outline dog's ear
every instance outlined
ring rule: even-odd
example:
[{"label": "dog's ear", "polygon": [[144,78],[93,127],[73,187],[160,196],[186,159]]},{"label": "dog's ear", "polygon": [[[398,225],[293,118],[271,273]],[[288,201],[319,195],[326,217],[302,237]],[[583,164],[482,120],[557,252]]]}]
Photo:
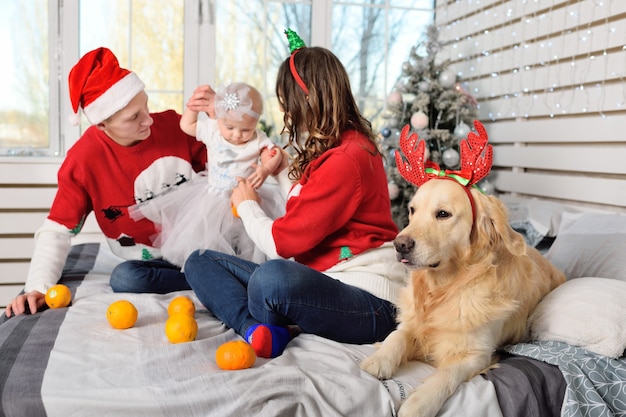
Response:
[{"label": "dog's ear", "polygon": [[473,246],[475,245],[483,250],[494,251],[499,251],[504,250],[516,256],[520,256],[526,254],[526,245],[523,237],[510,226],[507,209],[501,201],[496,197],[483,194],[477,190],[471,190],[476,206],[476,217],[471,236],[471,241]]}]

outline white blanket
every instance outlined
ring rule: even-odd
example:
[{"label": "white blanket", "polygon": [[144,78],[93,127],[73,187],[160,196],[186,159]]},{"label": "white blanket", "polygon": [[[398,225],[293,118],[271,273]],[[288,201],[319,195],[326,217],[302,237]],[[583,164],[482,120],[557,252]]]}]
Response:
[{"label": "white blanket", "polygon": [[[405,365],[392,380],[379,381],[359,369],[359,362],[374,351],[374,345],[351,345],[338,343],[312,335],[302,334],[293,339],[280,357],[271,360],[259,358],[251,369],[236,371],[223,371],[217,367],[214,358],[217,347],[223,343],[240,337],[210,314],[190,291],[162,295],[148,294],[114,294],[109,287],[106,263],[100,260],[79,286],[61,327],[45,372],[41,395],[49,417],[88,416],[170,417],[175,416],[303,416],[345,417],[394,416],[401,402],[433,369],[421,362]],[[440,412],[440,416],[501,416],[493,384],[478,376],[461,386]],[[196,304],[199,329],[196,341],[171,345],[163,331],[170,299],[181,294],[190,295]],[[105,314],[108,304],[119,299],[128,299],[138,308],[139,316],[136,325],[128,330],[115,330],[108,324]]]}]

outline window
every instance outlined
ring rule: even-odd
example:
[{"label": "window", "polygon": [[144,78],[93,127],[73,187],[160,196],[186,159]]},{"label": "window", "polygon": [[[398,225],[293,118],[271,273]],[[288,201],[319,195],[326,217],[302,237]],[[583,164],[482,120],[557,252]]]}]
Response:
[{"label": "window", "polygon": [[0,67],[0,145],[0,154],[17,155],[29,155],[42,148],[58,148],[58,136],[51,132],[49,123],[51,102],[50,85],[50,67],[49,51],[51,47],[48,36],[49,26],[48,0],[36,0],[24,2],[19,0],[3,0],[0,4],[0,52],[5,60]]},{"label": "window", "polygon": [[71,125],[69,118],[72,112],[67,91],[67,74],[81,55],[98,46],[107,46],[115,52],[122,66],[134,70],[146,85],[151,111],[159,111],[170,107],[182,113],[186,99],[197,85],[206,82],[218,87],[231,81],[246,81],[256,86],[265,97],[264,121],[271,129],[270,134],[278,134],[282,128],[282,117],[275,96],[274,87],[277,68],[290,52],[283,32],[286,27],[297,31],[307,44],[328,47],[336,53],[348,69],[354,91],[366,116],[377,126],[387,95],[397,80],[411,47],[417,43],[424,26],[433,21],[433,0],[71,0],[1,0],[0,5],[0,51],[6,60],[0,78],[0,156],[62,156],[80,135],[80,128]]},{"label": "window", "polygon": [[150,102],[150,108],[156,111],[171,108],[182,111],[183,97],[184,1],[185,0],[79,0],[79,56],[100,46],[106,46],[114,52],[122,67],[135,70],[146,86]]},{"label": "window", "polygon": [[383,127],[382,113],[384,109],[386,96],[391,92],[401,74],[403,63],[407,60],[411,47],[417,44],[425,27],[433,21],[433,0],[361,0],[359,1],[334,1],[332,11],[332,43],[330,47],[346,66],[355,95],[359,98],[359,107],[377,130]]},{"label": "window", "polygon": [[402,64],[408,57],[411,47],[417,44],[424,28],[433,21],[433,0],[361,0],[343,1],[333,0],[295,1],[232,0],[216,2],[216,38],[215,83],[218,85],[237,80],[246,80],[261,89],[265,99],[265,114],[267,125],[273,127],[272,133],[282,130],[282,114],[279,110],[274,87],[278,66],[290,54],[284,33],[284,28],[291,28],[297,32],[307,45],[325,46],[331,49],[345,65],[351,80],[353,91],[359,99],[360,108],[376,128],[382,128],[383,121],[381,116],[385,105],[385,98],[395,84],[401,73]]}]

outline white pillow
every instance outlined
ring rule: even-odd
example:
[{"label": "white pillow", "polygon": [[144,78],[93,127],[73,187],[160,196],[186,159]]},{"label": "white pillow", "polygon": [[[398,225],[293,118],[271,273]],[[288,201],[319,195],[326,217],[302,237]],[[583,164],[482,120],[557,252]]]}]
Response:
[{"label": "white pillow", "polygon": [[581,347],[589,351],[612,358],[622,357],[626,348],[626,282],[607,278],[584,277],[567,281],[548,294],[538,305],[529,318],[530,335],[533,340],[549,340],[558,341]]},{"label": "white pillow", "polygon": [[568,279],[583,277],[601,277],[618,279],[626,282],[626,215],[616,213],[612,214],[596,213],[575,214],[564,212],[561,220],[560,227],[555,240],[545,256],[558,268],[562,270]]}]

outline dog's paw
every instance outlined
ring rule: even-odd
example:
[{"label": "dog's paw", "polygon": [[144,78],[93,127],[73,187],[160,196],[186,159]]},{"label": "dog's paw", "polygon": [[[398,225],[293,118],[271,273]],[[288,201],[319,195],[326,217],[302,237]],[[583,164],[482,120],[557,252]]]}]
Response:
[{"label": "dog's paw", "polygon": [[398,417],[435,417],[440,409],[429,400],[429,397],[420,395],[414,391],[401,405],[398,413]]},{"label": "dog's paw", "polygon": [[379,379],[387,379],[391,378],[397,369],[397,365],[393,361],[386,357],[379,355],[375,354],[362,361],[360,368],[364,371],[370,374]]}]

